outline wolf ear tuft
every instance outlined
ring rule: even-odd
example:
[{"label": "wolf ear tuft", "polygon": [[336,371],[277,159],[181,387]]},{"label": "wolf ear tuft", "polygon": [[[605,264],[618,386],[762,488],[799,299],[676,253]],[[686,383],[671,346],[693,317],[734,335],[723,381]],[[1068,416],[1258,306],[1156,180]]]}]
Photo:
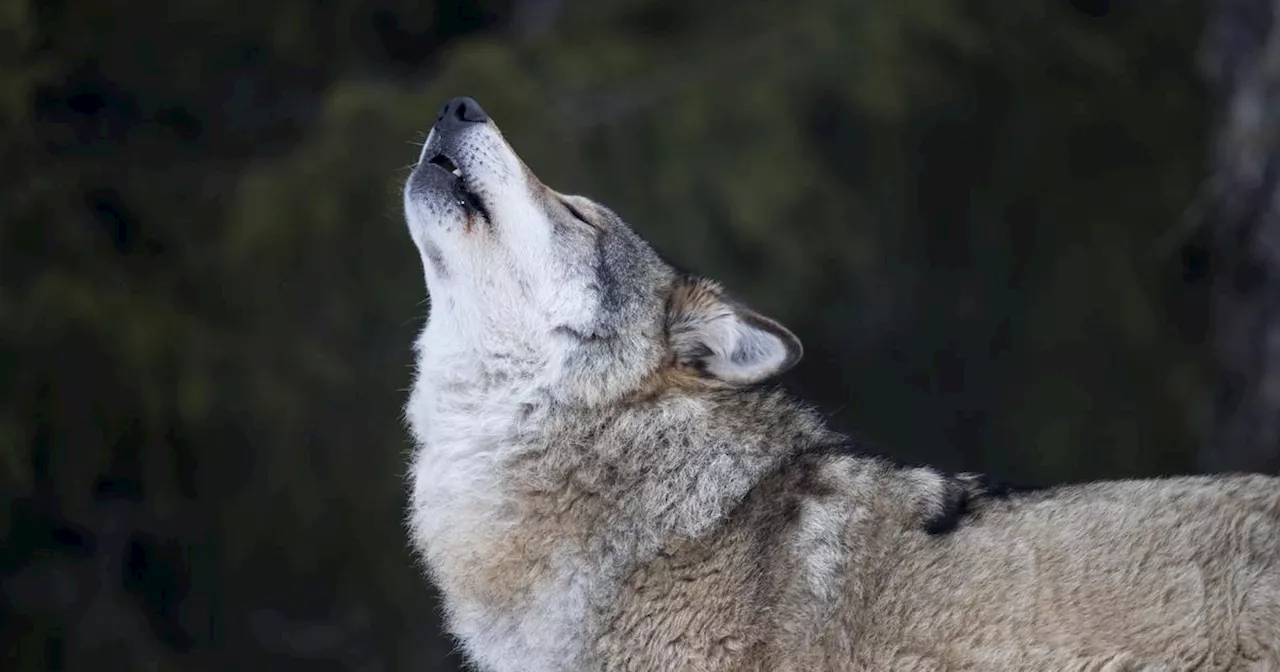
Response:
[{"label": "wolf ear tuft", "polygon": [[696,369],[710,377],[726,383],[741,385],[757,383],[781,374],[795,365],[802,357],[803,349],[799,339],[779,323],[733,302],[724,296],[719,286],[707,280],[697,279],[680,283],[672,293],[668,309],[668,334],[679,364]]}]

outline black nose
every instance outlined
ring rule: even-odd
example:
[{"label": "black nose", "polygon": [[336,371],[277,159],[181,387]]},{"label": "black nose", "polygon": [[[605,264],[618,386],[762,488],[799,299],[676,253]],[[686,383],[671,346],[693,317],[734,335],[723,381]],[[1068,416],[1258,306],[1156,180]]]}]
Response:
[{"label": "black nose", "polygon": [[439,112],[435,125],[438,130],[449,130],[472,123],[482,123],[487,121],[488,117],[481,107],[472,97],[455,97],[446,102]]}]

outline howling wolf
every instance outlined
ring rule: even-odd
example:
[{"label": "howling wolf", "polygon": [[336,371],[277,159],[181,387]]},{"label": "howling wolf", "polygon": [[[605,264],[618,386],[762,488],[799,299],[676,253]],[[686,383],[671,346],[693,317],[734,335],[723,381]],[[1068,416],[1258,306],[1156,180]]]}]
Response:
[{"label": "howling wolf", "polygon": [[1028,492],[997,489],[978,476],[904,467],[854,450],[811,409],[767,384],[801,358],[801,343],[787,328],[732,299],[713,281],[673,268],[606,206],[552,190],[536,179],[475,100],[457,97],[443,106],[403,191],[407,225],[421,256],[431,301],[429,318],[416,344],[416,378],[405,412],[415,443],[411,471],[411,538],[444,601],[448,627],[477,667],[498,672],[572,670],[698,671],[755,670],[1280,670],[1280,479],[1247,475],[1105,482]]}]

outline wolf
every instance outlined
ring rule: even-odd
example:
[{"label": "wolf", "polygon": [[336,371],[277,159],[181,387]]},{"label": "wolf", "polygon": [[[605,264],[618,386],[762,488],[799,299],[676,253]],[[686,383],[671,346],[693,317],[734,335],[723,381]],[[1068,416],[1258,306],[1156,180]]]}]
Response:
[{"label": "wolf", "polygon": [[536,178],[474,99],[461,97],[444,104],[402,192],[406,221],[422,263],[431,308],[415,347],[417,367],[404,418],[414,443],[409,472],[408,534],[427,574],[441,592],[447,627],[476,668],[493,671],[1020,670],[1280,670],[1280,479],[1261,475],[1222,475],[1102,482],[1019,492],[980,477],[900,464],[865,453],[825,424],[821,414],[777,388],[776,377],[801,360],[802,344],[787,328],[729,296],[718,283],[670,264],[608,208],[587,198],[554,191]]}]

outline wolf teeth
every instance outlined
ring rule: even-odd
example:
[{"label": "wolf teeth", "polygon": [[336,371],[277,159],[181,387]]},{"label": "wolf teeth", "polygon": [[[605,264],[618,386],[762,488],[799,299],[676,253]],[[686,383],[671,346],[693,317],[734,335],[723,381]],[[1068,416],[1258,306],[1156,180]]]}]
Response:
[{"label": "wolf teeth", "polygon": [[460,177],[461,173],[460,169],[456,168],[449,172],[451,172],[454,176]]}]

